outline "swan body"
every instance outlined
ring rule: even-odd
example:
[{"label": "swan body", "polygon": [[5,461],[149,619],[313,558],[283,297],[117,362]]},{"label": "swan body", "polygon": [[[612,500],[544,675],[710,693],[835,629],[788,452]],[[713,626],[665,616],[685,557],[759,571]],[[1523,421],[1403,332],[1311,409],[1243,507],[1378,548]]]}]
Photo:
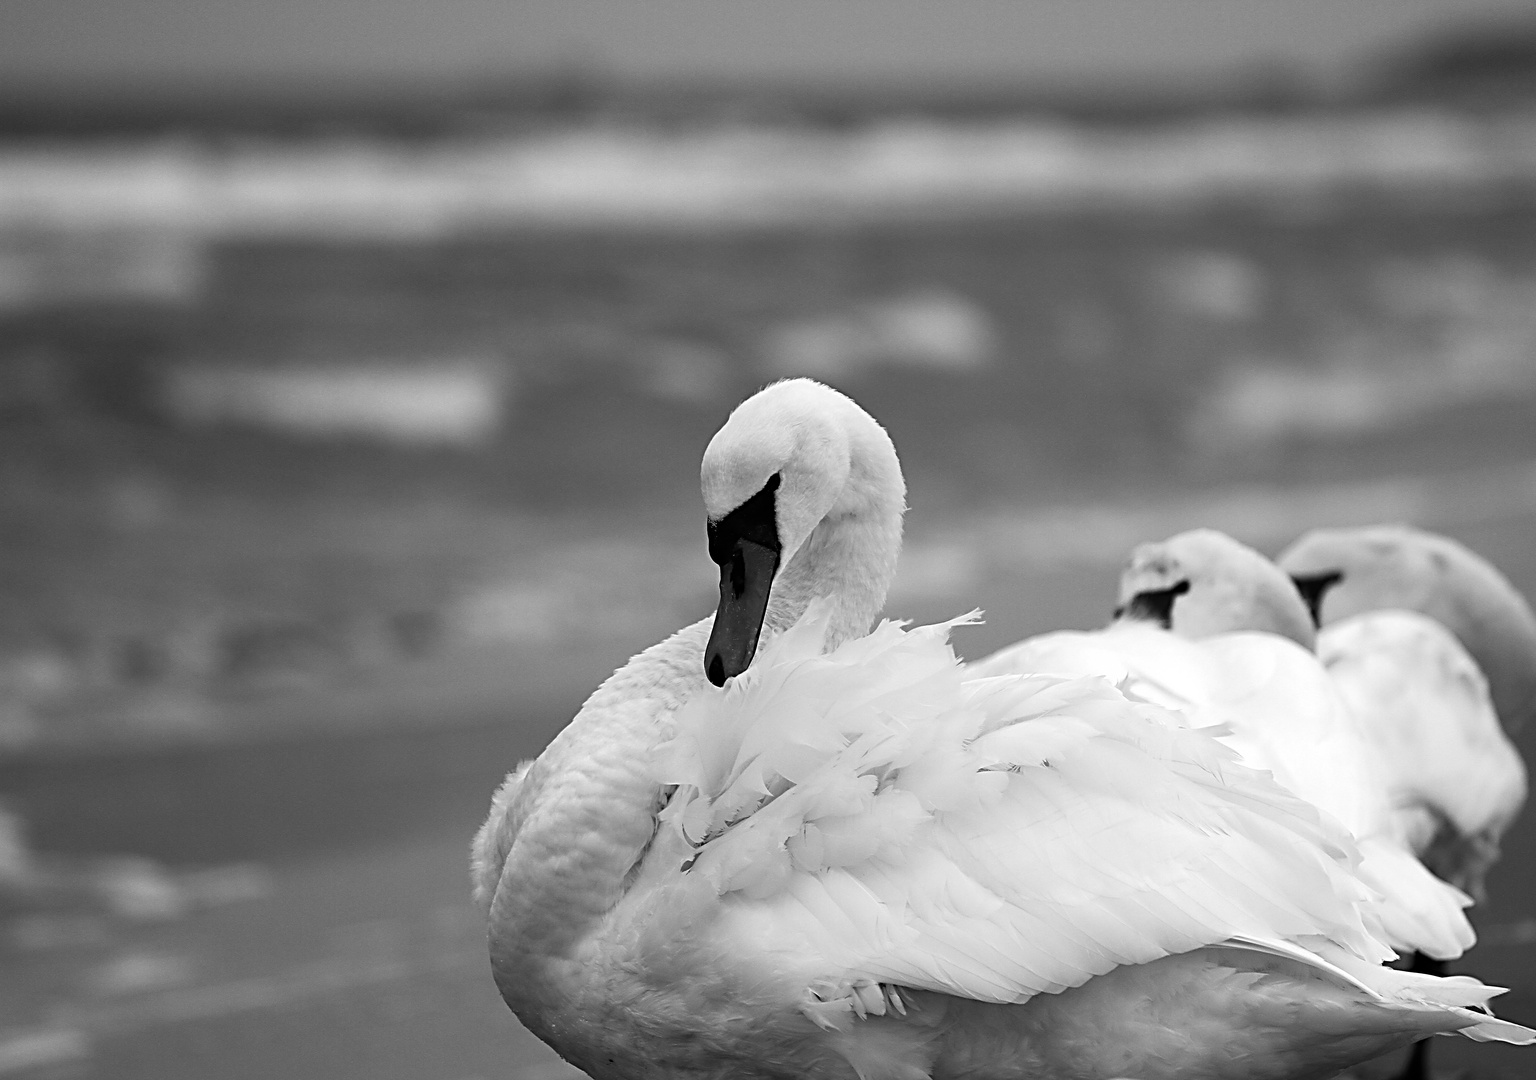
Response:
[{"label": "swan body", "polygon": [[1536,704],[1536,621],[1525,601],[1493,566],[1452,539],[1404,526],[1381,526],[1357,529],[1315,530],[1296,541],[1279,561],[1306,591],[1322,626],[1316,642],[1320,658],[1362,722],[1387,771],[1399,829],[1435,873],[1480,899],[1487,871],[1498,858],[1500,839],[1526,802],[1527,776],[1522,756],[1506,733],[1520,729]]},{"label": "swan body", "polygon": [[[1295,541],[1278,559],[1305,598],[1319,631],[1317,649],[1387,771],[1397,833],[1431,871],[1481,901],[1487,872],[1500,855],[1500,839],[1523,805],[1527,790],[1524,762],[1504,731],[1517,732],[1536,709],[1536,620],[1524,599],[1491,564],[1454,540],[1407,526],[1313,530]],[[1403,1074],[1404,1080],[1425,1080],[1429,1075],[1427,1042],[1416,1046]],[[1444,975],[1444,966],[1434,957],[1414,956],[1412,970]]]},{"label": "swan body", "polygon": [[843,396],[802,379],[772,386],[741,405],[707,449],[702,477],[713,557],[721,568],[721,609],[635,657],[602,685],[543,754],[508,777],[472,847],[476,896],[486,914],[493,975],[504,998],[528,1028],[593,1077],[1030,1078],[1034,1080],[1296,1080],[1323,1076],[1434,1031],[1528,1043],[1536,1034],[1480,1011],[1497,990],[1467,978],[1443,979],[1392,970],[1349,834],[1202,732],[1096,678],[976,676],[957,661],[941,627],[868,629],[883,601],[899,545],[903,490],[893,448],[876,423]]},{"label": "swan body", "polygon": [[1527,776],[1522,757],[1501,728],[1481,670],[1453,634],[1435,620],[1414,611],[1387,610],[1351,616],[1324,628],[1318,635],[1318,655],[1375,750],[1389,779],[1395,830],[1435,874],[1481,900],[1486,872],[1498,858],[1500,839],[1522,807],[1527,793]]}]

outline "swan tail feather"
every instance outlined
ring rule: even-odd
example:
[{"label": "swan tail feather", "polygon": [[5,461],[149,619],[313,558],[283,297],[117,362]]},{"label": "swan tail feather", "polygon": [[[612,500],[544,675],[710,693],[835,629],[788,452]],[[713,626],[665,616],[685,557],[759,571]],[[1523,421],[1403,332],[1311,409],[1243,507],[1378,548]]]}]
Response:
[{"label": "swan tail feather", "polygon": [[1426,1033],[1457,1034],[1479,1042],[1502,1042],[1520,1046],[1536,1044],[1536,1030],[1492,1016],[1488,1003],[1507,989],[1483,983],[1470,975],[1441,977],[1369,964],[1321,939],[1309,940],[1306,946],[1288,941],[1237,937],[1221,944],[1226,947],[1299,962],[1315,973],[1368,994],[1375,1004],[1384,1006]]},{"label": "swan tail feather", "polygon": [[1475,1041],[1493,1041],[1522,1046],[1536,1044],[1536,1030],[1492,1016],[1489,1002],[1508,989],[1486,984],[1471,976],[1461,975],[1443,977],[1367,964],[1328,942],[1318,941],[1314,948],[1320,957],[1355,976],[1382,1003],[1390,1008],[1425,1013],[1430,1026],[1425,1028],[1441,1034],[1459,1034]]}]

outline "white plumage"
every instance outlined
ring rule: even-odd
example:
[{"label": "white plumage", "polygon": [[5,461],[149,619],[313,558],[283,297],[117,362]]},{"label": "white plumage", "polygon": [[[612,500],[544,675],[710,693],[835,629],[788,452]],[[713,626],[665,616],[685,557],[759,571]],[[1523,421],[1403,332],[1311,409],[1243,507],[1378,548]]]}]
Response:
[{"label": "white plumage", "polygon": [[1526,802],[1528,776],[1520,753],[1505,732],[1519,730],[1536,703],[1536,621],[1524,599],[1490,563],[1450,538],[1404,526],[1380,526],[1357,529],[1314,530],[1282,553],[1280,564],[1313,592],[1315,613],[1325,624],[1318,633],[1316,650],[1361,722],[1388,775],[1397,827],[1436,873],[1481,899],[1486,872],[1498,858],[1500,839]]},{"label": "white plumage", "polygon": [[[534,1032],[595,1077],[1030,1077],[1036,1080],[1271,1080],[1323,1076],[1432,1031],[1529,1043],[1536,1034],[1478,1011],[1496,991],[1469,978],[1439,979],[1380,967],[1388,952],[1348,833],[1198,729],[1095,678],[979,677],[955,660],[944,626],[908,630],[888,623],[867,634],[895,565],[903,493],[894,453],[879,426],[841,395],[800,379],[771,387],[740,407],[706,452],[703,483],[722,580],[722,611],[635,657],[602,686],[540,758],[508,779],[474,845],[476,891],[488,915],[492,969],[505,1000]],[[772,566],[761,643],[740,644],[754,566]],[[743,507],[758,515],[730,538]]]},{"label": "white plumage", "polygon": [[1390,610],[1356,615],[1324,628],[1318,636],[1318,654],[1379,757],[1389,783],[1396,831],[1436,874],[1481,900],[1486,872],[1498,858],[1500,840],[1526,800],[1527,776],[1522,757],[1500,727],[1482,672],[1453,634],[1438,622],[1417,612]]},{"label": "white plumage", "polygon": [[[1492,564],[1452,539],[1400,524],[1350,529],[1318,529],[1301,536],[1279,559],[1307,600],[1314,621],[1322,624],[1316,648],[1382,764],[1392,801],[1394,826],[1402,840],[1433,872],[1481,901],[1487,872],[1500,855],[1500,839],[1523,805],[1528,790],[1524,762],[1504,731],[1517,732],[1536,709],[1536,619],[1524,599]],[[1428,1044],[1419,1044],[1408,1064],[1404,1079],[1428,1077]],[[1444,969],[1433,956],[1413,958],[1413,969],[1443,975]]]},{"label": "white plumage", "polygon": [[1283,570],[1315,593],[1316,622],[1323,627],[1355,615],[1384,610],[1412,610],[1431,617],[1451,631],[1477,664],[1488,682],[1491,697],[1505,731],[1515,735],[1536,713],[1536,615],[1527,601],[1492,563],[1451,538],[1405,525],[1381,525],[1355,528],[1315,529],[1298,538],[1276,560]]},{"label": "white plumage", "polygon": [[[1373,908],[1393,949],[1455,959],[1474,943],[1475,934],[1463,911],[1472,899],[1425,869],[1397,814],[1389,768],[1372,734],[1310,649],[1312,631],[1304,604],[1285,575],[1257,552],[1213,530],[1196,530],[1138,547],[1122,575],[1119,603],[1129,614],[1102,631],[1049,633],[1020,643],[976,664],[976,672],[1056,671],[1105,674],[1120,681],[1134,695],[1176,709],[1191,725],[1209,730],[1251,767],[1270,772],[1287,790],[1322,810],[1354,836],[1362,856],[1360,875],[1374,890]],[[1154,595],[1168,628],[1133,613]]]}]

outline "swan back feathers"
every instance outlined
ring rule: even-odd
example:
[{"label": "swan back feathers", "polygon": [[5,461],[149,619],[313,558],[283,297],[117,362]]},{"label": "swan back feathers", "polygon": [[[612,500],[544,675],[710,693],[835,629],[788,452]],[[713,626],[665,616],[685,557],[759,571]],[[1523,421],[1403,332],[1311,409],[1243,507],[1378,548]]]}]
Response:
[{"label": "swan back feathers", "polygon": [[704,692],[678,712],[676,737],[658,750],[656,781],[678,786],[660,826],[688,854],[677,873],[706,883],[720,903],[710,932],[737,943],[796,942],[793,960],[764,960],[808,1017],[826,1025],[886,1007],[871,987],[888,983],[1004,1004],[1080,985],[1096,974],[1244,936],[1275,940],[1319,935],[1374,963],[1390,956],[1367,910],[1368,891],[1354,875],[1355,845],[1344,830],[1160,708],[1131,701],[1103,679],[1042,676],[967,677],[947,644],[948,624],[907,631],[892,622],[823,656],[825,613],[813,607],[799,626],[769,643],[747,674],[723,690]]}]

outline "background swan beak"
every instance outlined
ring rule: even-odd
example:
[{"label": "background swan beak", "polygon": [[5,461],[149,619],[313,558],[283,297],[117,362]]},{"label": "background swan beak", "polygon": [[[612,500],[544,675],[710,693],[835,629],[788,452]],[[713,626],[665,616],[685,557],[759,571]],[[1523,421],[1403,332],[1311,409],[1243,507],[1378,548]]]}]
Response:
[{"label": "background swan beak", "polygon": [[1137,593],[1117,613],[1116,618],[1124,617],[1136,620],[1150,622],[1165,629],[1171,629],[1172,610],[1176,598],[1189,592],[1191,587],[1189,580],[1182,580],[1164,589],[1142,591]]},{"label": "background swan beak", "polygon": [[1321,611],[1324,597],[1330,588],[1342,580],[1343,571],[1332,571],[1308,575],[1292,575],[1292,580],[1306,603],[1315,626],[1322,627]]},{"label": "background swan beak", "polygon": [[729,557],[721,565],[720,600],[704,659],[706,674],[712,684],[719,687],[728,679],[746,670],[754,655],[765,616],[770,588],[777,569],[780,553],[777,549],[743,538],[733,544]]}]

